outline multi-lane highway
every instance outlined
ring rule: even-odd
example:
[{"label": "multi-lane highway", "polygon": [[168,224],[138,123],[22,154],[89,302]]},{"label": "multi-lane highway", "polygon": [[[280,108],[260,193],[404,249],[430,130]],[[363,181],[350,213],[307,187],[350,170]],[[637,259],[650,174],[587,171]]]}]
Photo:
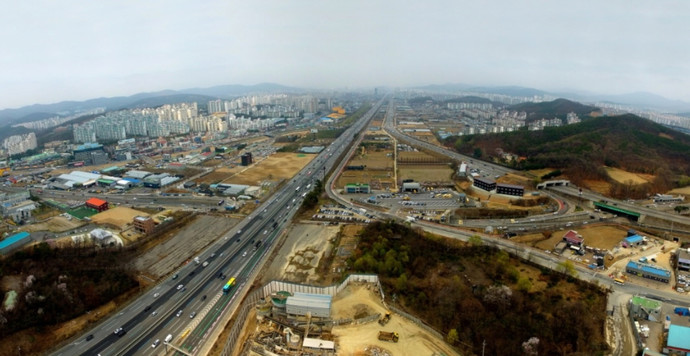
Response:
[{"label": "multi-lane highway", "polygon": [[[194,351],[205,342],[210,329],[214,327],[221,314],[234,307],[238,290],[245,286],[254,268],[268,253],[272,244],[284,229],[299,206],[305,193],[316,178],[322,178],[321,174],[332,169],[343,152],[351,143],[356,134],[362,130],[382,105],[383,99],[318,155],[272,197],[261,205],[253,214],[199,255],[199,264],[191,262],[177,270],[174,276],[162,282],[124,307],[116,314],[103,321],[97,326],[60,349],[54,355],[146,355],[168,346],[163,342],[167,335],[172,335],[171,344],[186,351]],[[235,284],[228,293],[223,293],[222,288],[231,278],[236,278]],[[126,333],[118,336],[114,332],[121,327]],[[154,340],[160,340],[159,347],[151,347]]]}]

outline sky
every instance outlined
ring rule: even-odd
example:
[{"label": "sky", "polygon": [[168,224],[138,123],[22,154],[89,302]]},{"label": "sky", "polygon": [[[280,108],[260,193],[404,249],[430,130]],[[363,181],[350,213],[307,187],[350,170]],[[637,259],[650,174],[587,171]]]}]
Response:
[{"label": "sky", "polygon": [[232,84],[249,85],[266,82],[307,88],[352,89],[380,86],[398,87],[453,83],[476,85],[515,85],[547,90],[564,90],[616,94],[644,91],[690,102],[690,1],[618,1],[614,0],[542,1],[525,0],[463,1],[349,0],[345,1],[279,0],[274,1],[80,0],[66,1],[30,0],[8,2],[0,13],[1,52],[0,57],[0,109],[35,104],[137,94],[141,92]]}]

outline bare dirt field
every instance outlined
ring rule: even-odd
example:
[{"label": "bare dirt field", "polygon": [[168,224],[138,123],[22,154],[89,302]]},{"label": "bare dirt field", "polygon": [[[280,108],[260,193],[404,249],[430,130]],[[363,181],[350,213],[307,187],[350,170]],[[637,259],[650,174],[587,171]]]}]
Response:
[{"label": "bare dirt field", "polygon": [[315,272],[322,258],[332,252],[332,245],[328,241],[333,239],[340,230],[340,226],[326,226],[320,223],[303,223],[292,225],[285,240],[262,275],[262,284],[276,279],[299,283],[315,284],[321,279]]},{"label": "bare dirt field", "polygon": [[200,250],[230,230],[239,220],[225,217],[202,215],[181,230],[176,232],[170,237],[161,243],[150,249],[135,260],[134,267],[154,280],[172,272],[176,268],[192,258],[196,252]]},{"label": "bare dirt field", "polygon": [[435,181],[450,181],[453,171],[448,165],[436,165],[420,166],[407,165],[403,166],[398,166],[399,176],[400,179],[412,179],[416,182]]},{"label": "bare dirt field", "polygon": [[[376,321],[365,324],[337,326],[333,328],[332,333],[336,338],[336,347],[341,355],[372,355],[371,349],[376,348],[389,351],[390,355],[459,355],[456,351],[442,341],[422,329],[412,322],[394,313],[389,323],[382,327]],[[372,289],[368,289],[363,286],[350,285],[334,298],[332,315],[333,319],[361,317],[378,313],[384,314],[386,310],[380,302],[380,295],[374,293]],[[398,332],[400,338],[399,342],[395,343],[378,340],[378,331]]]},{"label": "bare dirt field", "polygon": [[25,227],[26,231],[32,232],[37,231],[48,231],[58,233],[72,230],[84,225],[87,223],[77,219],[73,219],[69,220],[63,216],[55,216],[47,220],[39,223],[27,225]]},{"label": "bare dirt field", "polygon": [[393,187],[394,183],[393,173],[392,170],[369,170],[359,171],[349,170],[343,172],[338,178],[336,186],[340,188],[347,184],[356,183],[363,183],[370,184],[373,189],[385,189],[385,187]]},{"label": "bare dirt field", "polygon": [[290,179],[300,170],[313,159],[315,155],[306,154],[284,153],[279,152],[272,155],[266,159],[261,161],[246,169],[222,181],[226,183],[256,185],[260,184],[263,180],[273,180]]},{"label": "bare dirt field", "polygon": [[651,181],[655,178],[653,175],[640,174],[628,172],[617,168],[610,167],[606,167],[607,174],[615,181],[621,183],[626,183],[631,182],[634,184],[642,184],[647,183]]},{"label": "bare dirt field", "polygon": [[236,173],[236,171],[230,168],[224,167],[223,168],[219,168],[208,174],[195,180],[196,184],[200,184],[204,183],[209,184],[213,184],[221,182]]},{"label": "bare dirt field", "polygon": [[133,218],[137,216],[149,216],[149,214],[133,209],[126,207],[121,206],[104,211],[92,216],[91,218],[95,223],[105,225],[109,225],[117,227],[123,229],[128,225],[132,223]]}]

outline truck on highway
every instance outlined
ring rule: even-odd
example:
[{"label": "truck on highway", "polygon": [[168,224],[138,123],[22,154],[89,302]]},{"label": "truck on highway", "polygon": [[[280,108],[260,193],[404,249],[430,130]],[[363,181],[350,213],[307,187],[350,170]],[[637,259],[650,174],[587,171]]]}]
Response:
[{"label": "truck on highway", "polygon": [[296,192],[299,192],[301,187],[299,185],[296,189]]},{"label": "truck on highway", "polygon": [[166,344],[170,342],[173,338],[172,334],[168,334],[164,340],[164,344],[165,342]]},{"label": "truck on highway", "polygon": [[200,259],[198,256],[194,258],[194,261],[197,265],[201,263],[200,260]]},{"label": "truck on highway", "polygon": [[397,343],[399,339],[399,336],[397,332],[391,332],[379,331],[378,338],[380,340],[385,341],[389,341]]}]

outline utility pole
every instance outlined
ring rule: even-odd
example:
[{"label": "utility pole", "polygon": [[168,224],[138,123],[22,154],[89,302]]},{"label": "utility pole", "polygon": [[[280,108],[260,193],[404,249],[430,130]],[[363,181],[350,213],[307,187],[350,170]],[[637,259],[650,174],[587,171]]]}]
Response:
[{"label": "utility pole", "polygon": [[484,338],[482,345],[482,356],[484,356],[485,349],[486,343],[485,339]]}]

